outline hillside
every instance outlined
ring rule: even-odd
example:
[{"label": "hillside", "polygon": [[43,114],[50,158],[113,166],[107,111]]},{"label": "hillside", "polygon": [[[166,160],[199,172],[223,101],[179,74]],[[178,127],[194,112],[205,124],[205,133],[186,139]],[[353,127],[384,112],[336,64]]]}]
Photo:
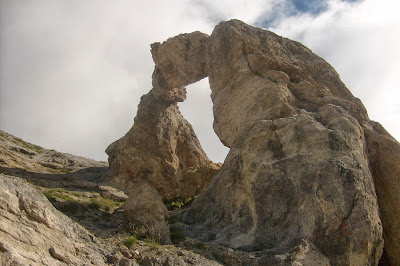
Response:
[{"label": "hillside", "polygon": [[[3,131],[0,131],[0,244],[0,265],[24,265],[28,264],[39,265],[78,265],[84,264],[97,265],[134,265],[138,262],[142,265],[153,265],[152,262],[162,263],[169,261],[167,265],[174,265],[185,261],[210,265],[217,264],[193,252],[193,242],[179,246],[163,246],[151,239],[137,239],[125,230],[123,204],[127,197],[124,192],[111,187],[107,182],[107,163],[46,149],[24,141]],[[14,205],[15,200],[21,204]]]}]

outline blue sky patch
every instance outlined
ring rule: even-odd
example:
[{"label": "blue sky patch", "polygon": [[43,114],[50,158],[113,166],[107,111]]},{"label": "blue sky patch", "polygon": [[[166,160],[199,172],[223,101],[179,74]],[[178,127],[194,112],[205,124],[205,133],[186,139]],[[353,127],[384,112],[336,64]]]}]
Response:
[{"label": "blue sky patch", "polygon": [[[303,14],[319,15],[320,14],[327,10],[328,6],[328,0],[287,0],[286,3],[287,3],[283,12],[288,16],[293,16]],[[280,16],[279,12],[277,13],[272,12],[273,15],[265,19],[260,21],[260,23],[256,23],[255,27],[256,26],[264,28],[267,28],[271,26],[279,20]],[[340,0],[343,2],[360,2],[364,0]]]},{"label": "blue sky patch", "polygon": [[317,15],[318,14],[326,10],[327,6],[326,1],[322,0],[305,0],[307,1],[301,0],[289,0],[289,3],[293,4],[294,10],[292,10],[296,13],[309,13]]}]

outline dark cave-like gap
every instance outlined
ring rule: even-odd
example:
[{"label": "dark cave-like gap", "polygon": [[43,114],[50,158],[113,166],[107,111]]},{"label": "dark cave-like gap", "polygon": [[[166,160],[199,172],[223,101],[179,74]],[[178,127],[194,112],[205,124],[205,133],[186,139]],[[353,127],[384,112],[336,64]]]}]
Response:
[{"label": "dark cave-like gap", "polygon": [[216,134],[213,129],[213,121],[214,121],[212,108],[213,106],[210,95],[211,93],[210,87],[208,82],[208,78],[205,78],[186,87],[187,91],[187,98],[185,101],[178,104],[180,110],[183,116],[192,126],[198,138],[203,149],[212,162],[224,162],[225,158],[229,151],[229,148],[223,145]]}]

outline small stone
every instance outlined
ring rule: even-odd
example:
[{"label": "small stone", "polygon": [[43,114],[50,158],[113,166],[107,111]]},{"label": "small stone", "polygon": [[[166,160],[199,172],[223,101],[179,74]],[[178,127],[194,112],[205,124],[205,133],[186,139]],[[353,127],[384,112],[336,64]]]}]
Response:
[{"label": "small stone", "polygon": [[119,250],[122,255],[127,258],[130,259],[132,258],[132,255],[130,251],[127,247],[123,246],[121,246]]},{"label": "small stone", "polygon": [[135,259],[140,259],[141,257],[140,251],[136,249],[136,250],[133,251],[132,254]]},{"label": "small stone", "polygon": [[72,264],[72,262],[70,258],[70,255],[67,254],[61,250],[57,249],[59,248],[51,247],[49,250],[51,256],[59,260],[68,264]]},{"label": "small stone", "polygon": [[112,187],[108,186],[99,186],[100,194],[104,197],[110,198],[117,201],[126,201],[128,197],[124,192]]}]

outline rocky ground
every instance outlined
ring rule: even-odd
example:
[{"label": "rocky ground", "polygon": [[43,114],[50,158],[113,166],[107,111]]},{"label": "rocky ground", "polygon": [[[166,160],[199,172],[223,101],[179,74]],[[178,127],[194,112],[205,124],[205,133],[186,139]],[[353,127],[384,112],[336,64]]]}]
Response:
[{"label": "rocky ground", "polygon": [[[62,264],[76,265],[83,263],[90,264],[133,265],[137,264],[142,265],[221,265],[215,257],[216,252],[211,252],[211,248],[200,242],[184,238],[175,232],[173,238],[176,243],[171,245],[162,245],[151,239],[139,239],[132,235],[124,229],[124,211],[121,207],[127,198],[125,193],[106,184],[107,176],[107,162],[99,162],[81,157],[46,149],[29,143],[0,130],[0,178],[2,182],[1,194],[14,196],[9,198],[3,195],[0,208],[0,264],[9,265],[31,263],[35,265],[53,265]],[[40,202],[39,206],[17,207],[16,215],[9,210],[14,198],[21,202],[21,194],[33,197],[27,201]],[[63,241],[73,246],[84,246],[89,253],[95,253],[97,257],[92,258],[81,256],[75,251],[67,249],[64,245],[56,246]],[[35,211],[43,212],[43,220],[33,221],[29,213],[30,207]],[[170,207],[176,211],[183,206],[185,202],[169,202]],[[34,239],[28,248],[24,243],[28,235]],[[12,223],[22,223],[15,227],[6,225]],[[32,228],[38,233],[32,236]],[[51,201],[56,210],[49,206]],[[68,231],[67,226],[75,228]],[[47,250],[43,246],[51,245]],[[39,223],[49,224],[44,227]],[[68,218],[57,211],[59,211],[68,216]],[[60,219],[64,222],[55,223]],[[52,236],[48,240],[45,236]],[[37,247],[32,247],[34,242]],[[97,249],[97,253],[92,250]]]}]

